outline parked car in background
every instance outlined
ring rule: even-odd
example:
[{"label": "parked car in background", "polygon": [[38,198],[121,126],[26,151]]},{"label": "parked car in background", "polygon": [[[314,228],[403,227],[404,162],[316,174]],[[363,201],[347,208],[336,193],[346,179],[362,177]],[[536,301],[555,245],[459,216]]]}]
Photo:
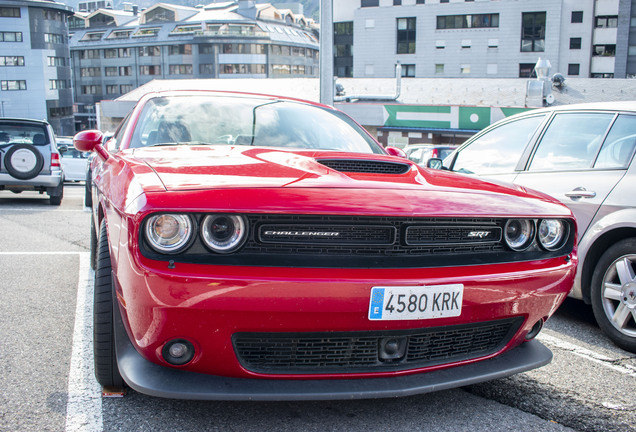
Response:
[{"label": "parked car in background", "polygon": [[96,153],[91,165],[93,187],[91,249],[95,271],[95,365],[97,380],[106,387],[128,385],[141,393],[174,398],[252,400],[374,398],[424,393],[502,377],[544,365],[552,359],[550,351],[533,338],[567,295],[576,271],[575,222],[570,209],[545,194],[426,169],[381,147],[368,133],[345,114],[330,107],[294,99],[224,92],[182,91],[145,94],[108,142],[99,131],[84,131],[75,136],[75,148]]},{"label": "parked car in background", "polygon": [[458,146],[434,144],[414,144],[407,146],[403,149],[408,159],[412,160],[419,165],[425,166],[428,160],[432,158],[438,158],[443,159],[456,150]]},{"label": "parked car in background", "polygon": [[500,179],[548,193],[570,207],[576,216],[580,235],[579,250],[580,263],[571,296],[591,303],[598,325],[618,346],[636,353],[636,165],[633,161],[636,148],[636,102],[606,103],[575,105],[533,110],[505,119],[492,125],[470,139],[455,152],[444,160],[443,165],[453,171]]},{"label": "parked car in background", "polygon": [[11,118],[0,118],[0,190],[6,190],[16,193],[20,193],[24,191],[36,191],[41,194],[48,193],[50,205],[60,205],[63,197],[63,174],[52,128],[47,122],[38,120]]},{"label": "parked car in background", "polygon": [[85,181],[88,161],[89,152],[81,152],[74,148],[73,145],[72,138],[62,137],[56,137],[58,151],[60,152],[61,158],[61,162],[64,174],[65,181]]}]

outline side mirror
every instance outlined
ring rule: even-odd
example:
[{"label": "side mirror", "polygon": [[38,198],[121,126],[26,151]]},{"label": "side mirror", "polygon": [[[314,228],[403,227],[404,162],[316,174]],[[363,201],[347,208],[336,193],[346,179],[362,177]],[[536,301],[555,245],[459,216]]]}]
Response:
[{"label": "side mirror", "polygon": [[444,169],[442,159],[438,158],[430,158],[427,162],[427,167],[433,169]]},{"label": "side mirror", "polygon": [[98,153],[104,160],[108,159],[109,155],[108,153],[101,144],[103,139],[103,134],[98,130],[88,130],[77,133],[74,137],[73,142],[75,148],[81,152],[87,152],[94,151]]},{"label": "side mirror", "polygon": [[385,149],[389,155],[403,158],[407,158],[406,154],[402,149],[395,147],[386,147],[386,149]]}]

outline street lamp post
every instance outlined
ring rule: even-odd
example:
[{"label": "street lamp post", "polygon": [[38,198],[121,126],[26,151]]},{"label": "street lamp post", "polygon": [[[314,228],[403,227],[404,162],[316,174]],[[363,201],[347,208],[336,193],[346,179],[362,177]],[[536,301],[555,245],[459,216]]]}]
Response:
[{"label": "street lamp post", "polygon": [[320,102],[327,105],[333,105],[334,99],[334,91],[333,38],[333,0],[321,0],[320,5],[320,51],[319,56],[320,78]]}]

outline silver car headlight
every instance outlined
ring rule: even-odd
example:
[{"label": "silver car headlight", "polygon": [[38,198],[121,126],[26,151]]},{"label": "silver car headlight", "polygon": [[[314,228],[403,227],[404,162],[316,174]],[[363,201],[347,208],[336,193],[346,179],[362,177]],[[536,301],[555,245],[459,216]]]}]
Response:
[{"label": "silver car headlight", "polygon": [[533,243],[535,235],[535,222],[531,219],[512,219],[507,221],[504,230],[504,237],[507,245],[514,251],[522,251],[528,248]]},{"label": "silver car headlight", "polygon": [[158,252],[171,254],[176,253],[184,249],[189,243],[194,231],[192,219],[188,215],[178,214],[158,214],[147,219],[145,229],[146,238],[152,248]]},{"label": "silver car headlight", "polygon": [[569,235],[569,227],[565,221],[558,219],[544,219],[539,223],[538,232],[538,239],[541,246],[548,251],[554,251],[559,249],[563,246]]},{"label": "silver car headlight", "polygon": [[201,224],[201,235],[205,245],[215,252],[222,253],[230,253],[242,246],[247,236],[247,223],[243,216],[226,214],[213,214],[205,217]]}]

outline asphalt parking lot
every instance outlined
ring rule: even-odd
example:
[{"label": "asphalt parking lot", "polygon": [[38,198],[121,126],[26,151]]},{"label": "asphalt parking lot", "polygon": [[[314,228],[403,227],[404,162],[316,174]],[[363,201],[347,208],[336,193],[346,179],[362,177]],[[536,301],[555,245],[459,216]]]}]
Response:
[{"label": "asphalt parking lot", "polygon": [[61,207],[49,206],[47,198],[36,194],[0,192],[0,275],[2,294],[0,314],[0,430],[103,431],[141,430],[164,431],[237,430],[360,431],[375,430],[507,431],[530,430],[623,431],[636,430],[636,356],[613,346],[601,333],[591,316],[590,308],[576,301],[568,301],[547,324],[539,339],[554,352],[554,361],[546,367],[508,378],[459,389],[397,399],[318,402],[200,402],[159,399],[129,391],[124,398],[102,398],[99,387],[92,377],[91,316],[92,273],[88,264],[90,214],[83,209],[83,184],[67,184]]}]

